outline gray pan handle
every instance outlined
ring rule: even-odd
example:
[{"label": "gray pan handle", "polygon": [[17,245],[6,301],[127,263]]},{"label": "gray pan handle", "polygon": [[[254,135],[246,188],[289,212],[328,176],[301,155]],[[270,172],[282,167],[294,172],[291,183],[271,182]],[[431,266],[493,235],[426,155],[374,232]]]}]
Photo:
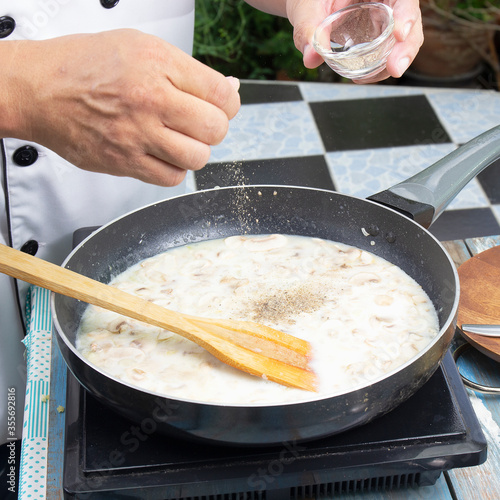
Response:
[{"label": "gray pan handle", "polygon": [[497,126],[471,140],[429,167],[408,179],[386,190],[371,196],[367,198],[400,211],[426,228],[434,222],[467,183],[487,167],[500,158],[500,126]]}]

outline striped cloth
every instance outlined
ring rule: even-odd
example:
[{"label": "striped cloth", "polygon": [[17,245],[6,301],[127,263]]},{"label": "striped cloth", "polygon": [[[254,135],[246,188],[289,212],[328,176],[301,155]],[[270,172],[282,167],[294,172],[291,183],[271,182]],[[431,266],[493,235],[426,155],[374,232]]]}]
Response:
[{"label": "striped cloth", "polygon": [[19,499],[46,499],[49,403],[52,321],[50,313],[50,291],[37,287],[31,287],[28,294],[26,314],[27,320],[27,334],[24,341],[27,352],[27,381],[23,431],[19,485]]}]

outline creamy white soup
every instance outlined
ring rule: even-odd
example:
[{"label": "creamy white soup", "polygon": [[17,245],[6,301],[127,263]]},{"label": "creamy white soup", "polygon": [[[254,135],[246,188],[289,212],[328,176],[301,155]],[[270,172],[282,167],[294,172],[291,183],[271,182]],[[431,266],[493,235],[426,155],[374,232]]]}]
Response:
[{"label": "creamy white soup", "polygon": [[199,346],[171,332],[139,322],[94,306],[89,306],[83,318],[77,340],[77,348],[88,361],[108,374],[128,384],[171,397],[223,404],[266,404],[301,401],[347,391],[370,382],[402,365],[420,352],[439,332],[437,315],[429,298],[417,283],[398,267],[369,252],[340,243],[315,238],[277,235],[237,236],[182,246],[145,260],[122,273],[111,282],[113,286],[168,308],[193,315],[256,321],[309,341],[313,350],[311,365],[320,380],[318,393],[291,388],[250,375],[225,365]]}]

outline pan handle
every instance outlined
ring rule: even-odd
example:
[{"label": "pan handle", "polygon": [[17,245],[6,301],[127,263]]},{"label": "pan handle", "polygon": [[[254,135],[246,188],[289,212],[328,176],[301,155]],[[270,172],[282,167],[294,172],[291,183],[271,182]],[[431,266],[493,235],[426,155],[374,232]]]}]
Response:
[{"label": "pan handle", "polygon": [[464,187],[469,182],[484,169],[500,158],[500,126],[496,126],[461,146],[429,167],[408,179],[384,191],[371,195],[368,199],[397,210],[427,228],[435,221],[448,205]]}]

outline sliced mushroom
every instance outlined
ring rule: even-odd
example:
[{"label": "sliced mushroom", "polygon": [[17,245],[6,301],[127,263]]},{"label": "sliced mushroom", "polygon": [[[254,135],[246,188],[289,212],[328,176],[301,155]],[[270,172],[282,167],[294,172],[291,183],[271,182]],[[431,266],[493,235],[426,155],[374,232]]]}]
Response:
[{"label": "sliced mushroom", "polygon": [[120,316],[108,324],[108,331],[114,334],[119,334],[132,331],[132,327],[131,322],[127,319],[121,316]]},{"label": "sliced mushroom", "polygon": [[348,281],[353,286],[362,286],[370,284],[378,283],[382,280],[377,274],[373,273],[364,272],[360,272],[350,277]]},{"label": "sliced mushroom", "polygon": [[169,276],[164,272],[154,268],[152,269],[148,269],[144,272],[144,276],[152,283],[162,283],[169,282],[170,280]]},{"label": "sliced mushroom", "polygon": [[368,265],[373,263],[374,262],[374,258],[373,254],[370,253],[365,251],[361,251],[361,253],[359,259],[363,265]]},{"label": "sliced mushroom", "polygon": [[387,318],[382,317],[378,316],[374,316],[370,317],[369,322],[370,325],[373,329],[382,328],[386,330],[393,328],[395,325],[394,319],[389,317]]},{"label": "sliced mushroom", "polygon": [[131,368],[133,369],[129,370],[129,375],[132,380],[137,381],[142,381],[146,379],[147,378],[147,374],[144,370],[137,368]]},{"label": "sliced mushroom", "polygon": [[210,260],[203,258],[198,259],[190,261],[181,267],[179,271],[182,275],[189,276],[202,276],[205,274],[209,274],[211,269],[213,268],[213,264]]},{"label": "sliced mushroom", "polygon": [[242,246],[246,239],[245,237],[241,236],[232,236],[224,239],[224,242],[227,247],[231,249],[236,249]]},{"label": "sliced mushroom", "polygon": [[90,347],[91,352],[98,352],[105,351],[113,347],[114,345],[112,342],[108,341],[104,341],[100,342],[93,342]]},{"label": "sliced mushroom", "polygon": [[247,285],[250,281],[246,278],[237,278],[233,276],[224,276],[220,281],[221,284],[225,284],[229,286],[234,289]]},{"label": "sliced mushroom", "polygon": [[394,298],[388,295],[376,295],[374,299],[375,304],[379,306],[389,306],[393,304],[394,300]]},{"label": "sliced mushroom", "polygon": [[247,250],[254,252],[268,251],[283,247],[287,244],[287,240],[286,236],[278,234],[274,234],[266,237],[260,237],[250,238],[245,241],[244,245]]},{"label": "sliced mushroom", "polygon": [[145,358],[145,353],[141,350],[136,348],[130,347],[115,347],[114,349],[110,349],[106,356],[110,359],[128,359],[136,361],[136,362]]}]

